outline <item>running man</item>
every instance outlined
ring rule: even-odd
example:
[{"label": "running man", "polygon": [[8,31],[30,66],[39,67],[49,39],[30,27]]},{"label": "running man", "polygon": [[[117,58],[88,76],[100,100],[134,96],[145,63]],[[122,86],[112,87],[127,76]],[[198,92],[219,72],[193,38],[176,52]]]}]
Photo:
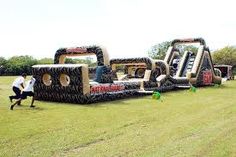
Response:
[{"label": "running man", "polygon": [[[19,77],[17,77],[14,81],[12,85],[12,89],[15,94],[15,96],[11,95],[13,96],[9,96],[10,101],[12,102],[13,99],[19,99],[21,96],[21,89],[19,88],[22,88],[23,90],[24,86],[24,82],[26,78],[26,74],[24,73]],[[17,104],[20,105],[20,104],[21,103]]]},{"label": "running man", "polygon": [[32,97],[32,99],[30,107],[36,107],[33,105],[34,101],[34,96],[33,87],[36,80],[35,78],[31,77],[32,78],[28,81],[27,82],[25,88],[24,88],[22,93],[20,97],[16,102],[11,105],[10,109],[13,110],[14,106],[19,103],[22,102],[20,101],[27,98],[27,96]]}]

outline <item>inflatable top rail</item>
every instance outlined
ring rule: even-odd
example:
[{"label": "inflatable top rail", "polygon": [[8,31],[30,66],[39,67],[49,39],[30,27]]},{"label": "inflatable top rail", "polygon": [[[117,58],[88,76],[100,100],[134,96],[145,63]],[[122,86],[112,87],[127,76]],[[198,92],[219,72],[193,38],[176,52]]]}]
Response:
[{"label": "inflatable top rail", "polygon": [[54,59],[54,64],[64,64],[65,62],[66,57],[80,56],[92,54],[90,55],[96,55],[97,60],[97,64],[98,66],[109,65],[109,56],[106,49],[104,47],[98,46],[85,46],[81,47],[67,48],[62,48],[56,51]]},{"label": "inflatable top rail", "polygon": [[176,39],[172,41],[170,45],[173,46],[174,46],[181,43],[200,43],[200,45],[202,45],[206,46],[205,40],[202,38],[187,38],[185,39]]}]

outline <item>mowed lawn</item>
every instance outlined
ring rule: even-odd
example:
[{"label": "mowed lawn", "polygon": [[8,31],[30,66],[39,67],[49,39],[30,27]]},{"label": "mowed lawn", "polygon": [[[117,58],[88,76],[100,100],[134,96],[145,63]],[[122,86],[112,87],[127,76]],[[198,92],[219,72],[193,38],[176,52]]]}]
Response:
[{"label": "mowed lawn", "polygon": [[11,155],[12,157],[19,156],[25,157],[34,156],[44,157],[51,156],[71,156],[92,157],[96,156],[100,157],[105,156],[109,157],[118,156],[143,156],[147,157],[166,156],[200,156],[236,156],[236,81],[229,81],[218,87],[197,88],[197,92],[193,93],[188,90],[174,91],[163,93],[161,97],[162,101],[153,99],[149,96],[129,99],[125,99],[88,105],[82,105],[36,101],[34,105],[38,106],[34,109],[29,108],[30,100],[23,101],[21,107],[16,106],[13,111],[9,110],[10,101],[9,103],[8,95],[12,94],[11,87],[11,83],[15,77],[0,77],[0,156],[6,157]]}]

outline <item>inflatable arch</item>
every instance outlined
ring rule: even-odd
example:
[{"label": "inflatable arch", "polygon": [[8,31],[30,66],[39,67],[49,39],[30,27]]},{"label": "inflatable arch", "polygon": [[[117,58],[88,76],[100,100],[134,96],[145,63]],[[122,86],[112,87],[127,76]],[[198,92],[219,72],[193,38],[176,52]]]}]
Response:
[{"label": "inflatable arch", "polygon": [[62,48],[56,51],[54,58],[54,64],[63,64],[65,63],[65,59],[66,57],[81,56],[85,55],[85,56],[90,54],[92,55],[96,55],[97,60],[97,64],[98,66],[109,65],[109,56],[106,49],[104,47],[98,46],[84,46],[84,47],[66,48]]}]

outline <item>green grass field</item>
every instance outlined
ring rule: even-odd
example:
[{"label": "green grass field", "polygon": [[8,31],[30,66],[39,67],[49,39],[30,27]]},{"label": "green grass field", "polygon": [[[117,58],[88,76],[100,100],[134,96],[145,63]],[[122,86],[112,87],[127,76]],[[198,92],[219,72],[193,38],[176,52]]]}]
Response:
[{"label": "green grass field", "polygon": [[151,99],[151,96],[120,100],[89,105],[79,105],[36,101],[34,105],[38,106],[34,109],[29,108],[30,100],[23,101],[21,107],[16,106],[13,111],[9,110],[10,103],[8,99],[8,95],[12,94],[11,85],[14,77],[0,77],[0,156],[6,157],[9,156],[13,157],[18,156],[26,157],[33,156],[45,157],[50,156],[79,156],[84,157],[105,156],[109,157],[116,156],[143,156],[147,157],[166,156],[177,156],[181,157],[186,156],[236,156],[236,81],[230,81],[219,87],[197,88],[197,92],[193,93],[186,90],[163,93],[161,97],[162,101]]}]

